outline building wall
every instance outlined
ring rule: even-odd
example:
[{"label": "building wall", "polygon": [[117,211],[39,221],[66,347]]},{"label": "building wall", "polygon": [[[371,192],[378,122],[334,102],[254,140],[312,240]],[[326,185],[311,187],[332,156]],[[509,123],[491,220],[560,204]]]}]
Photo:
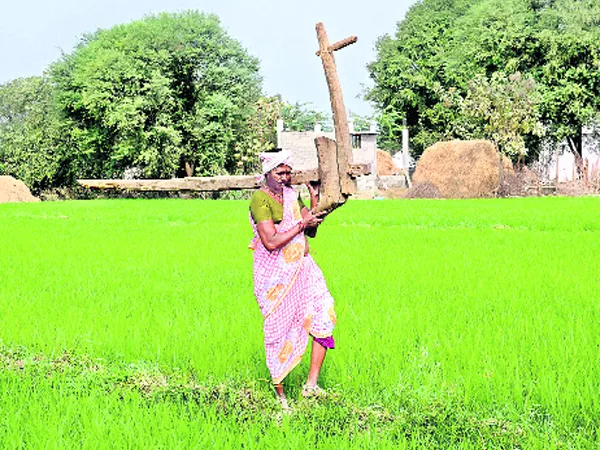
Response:
[{"label": "building wall", "polygon": [[[376,193],[378,189],[405,188],[407,183],[405,176],[395,176],[381,177],[377,175],[377,134],[374,129],[368,132],[350,132],[351,143],[357,144],[356,139],[360,139],[360,148],[352,148],[352,164],[370,164],[371,174],[356,177],[358,192]],[[302,132],[284,131],[281,120],[278,124],[278,147],[291,152],[292,156],[292,163],[295,171],[318,169],[318,160],[315,142],[316,138],[322,136],[335,140],[335,132],[323,132],[319,130]]]},{"label": "building wall", "polygon": [[360,148],[353,148],[353,163],[360,164],[371,164],[371,169],[373,173],[376,173],[377,156],[376,151],[377,151],[376,142],[376,134],[366,133],[358,133],[353,136],[360,136],[361,144]]},{"label": "building wall", "polygon": [[[555,181],[558,177],[558,182],[573,181],[576,177],[577,173],[575,159],[566,142],[559,143],[556,149],[549,143],[541,153],[539,159],[533,167],[544,181]],[[588,176],[592,176],[600,170],[600,130],[596,127],[587,127],[583,129],[583,140],[582,159],[588,163]]]},{"label": "building wall", "polygon": [[[318,168],[318,160],[315,142],[316,137],[324,136],[335,140],[335,136],[333,132],[317,132],[313,131],[299,132],[284,131],[279,134],[278,142],[281,149],[288,150],[292,153],[292,161],[295,170],[309,170]],[[372,133],[355,133],[354,136],[360,136],[361,148],[353,148],[353,163],[360,164],[371,164],[372,173],[376,173],[376,134]]]},{"label": "building wall", "polygon": [[333,132],[318,132],[312,131],[300,132],[284,131],[279,134],[279,146],[284,150],[289,150],[292,155],[292,163],[295,170],[309,170],[318,168],[318,161],[315,143],[315,138],[322,136],[328,137],[334,139],[335,137]]}]

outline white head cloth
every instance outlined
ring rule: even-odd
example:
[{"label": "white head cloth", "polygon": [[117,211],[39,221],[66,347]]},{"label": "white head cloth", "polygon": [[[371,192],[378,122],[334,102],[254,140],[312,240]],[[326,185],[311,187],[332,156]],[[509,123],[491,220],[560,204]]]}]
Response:
[{"label": "white head cloth", "polygon": [[275,168],[282,164],[285,164],[291,167],[291,152],[286,150],[282,150],[278,152],[265,152],[259,154],[259,159],[261,163],[262,167],[262,172],[263,176]]}]

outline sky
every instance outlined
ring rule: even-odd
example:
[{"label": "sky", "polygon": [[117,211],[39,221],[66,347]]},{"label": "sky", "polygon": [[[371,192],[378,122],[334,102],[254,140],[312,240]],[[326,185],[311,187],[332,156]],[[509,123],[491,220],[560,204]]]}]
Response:
[{"label": "sky", "polygon": [[284,100],[291,102],[311,103],[313,108],[326,112],[330,111],[329,96],[320,58],[314,54],[318,47],[315,29],[316,22],[323,22],[331,43],[353,35],[358,36],[358,42],[334,54],[347,110],[363,115],[373,113],[371,105],[363,99],[365,88],[371,84],[366,65],[376,58],[375,43],[383,35],[395,33],[397,24],[416,0],[306,0],[299,2],[268,0],[19,0],[0,0],[0,84],[21,77],[39,75],[64,52],[70,53],[83,34],[140,19],[147,15],[166,11],[173,12],[191,9],[218,15],[224,28],[230,36],[240,41],[249,53],[260,59],[264,90],[267,95],[281,94]]}]

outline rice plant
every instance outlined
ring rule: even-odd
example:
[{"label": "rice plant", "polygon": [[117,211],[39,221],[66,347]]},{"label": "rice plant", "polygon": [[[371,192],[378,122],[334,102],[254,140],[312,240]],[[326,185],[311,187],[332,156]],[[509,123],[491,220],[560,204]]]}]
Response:
[{"label": "rice plant", "polygon": [[0,447],[5,448],[387,448],[598,448],[600,417],[600,203],[597,198],[530,198],[524,199],[440,201],[351,201],[325,220],[311,246],[337,304],[336,348],[327,355],[321,382],[332,394],[322,401],[300,400],[299,391],[307,371],[307,360],[285,380],[294,409],[288,416],[280,412],[269,382],[262,344],[262,319],[252,294],[252,257],[247,245],[251,237],[246,201],[158,200],[118,200],[0,205]]}]

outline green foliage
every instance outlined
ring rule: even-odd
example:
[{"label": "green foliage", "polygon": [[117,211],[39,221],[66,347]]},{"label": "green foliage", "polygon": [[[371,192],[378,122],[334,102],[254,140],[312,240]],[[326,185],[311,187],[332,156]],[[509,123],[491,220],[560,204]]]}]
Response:
[{"label": "green foliage", "polygon": [[51,68],[51,76],[57,88],[59,104],[67,120],[77,174],[82,177],[119,177],[127,167],[139,167],[144,177],[169,177],[187,172],[197,175],[214,174],[236,169],[233,159],[235,141],[243,131],[252,106],[259,96],[258,60],[248,55],[239,43],[227,35],[216,16],[189,11],[184,13],[161,14],[85,36],[72,54],[66,55]]},{"label": "green foliage", "polygon": [[372,122],[374,121],[374,117],[370,116],[362,115],[354,113],[350,113],[350,119],[352,120],[354,131],[359,132],[369,131],[371,127]]},{"label": "green foliage", "polygon": [[408,12],[405,19],[399,23],[395,38],[384,36],[376,44],[378,55],[376,60],[369,65],[370,73],[375,85],[368,93],[367,98],[374,102],[379,111],[379,124],[383,134],[377,144],[384,149],[395,150],[401,146],[402,120],[406,119],[413,138],[412,142],[418,153],[443,135],[443,124],[454,119],[456,112],[446,108],[440,108],[440,88],[449,84],[444,77],[444,54],[450,38],[448,31],[466,8],[465,2],[441,0],[432,0],[415,4]]},{"label": "green foliage", "polygon": [[54,104],[52,86],[46,77],[31,77],[18,79],[0,86],[0,174],[13,176],[24,181],[33,191],[70,182],[71,175],[65,162],[63,132],[63,128]]},{"label": "green foliage", "polygon": [[236,144],[235,162],[238,172],[247,173],[258,173],[260,166],[258,159],[258,153],[273,149],[277,144],[277,132],[276,127],[278,118],[281,116],[281,109],[284,104],[279,96],[274,96],[270,97],[262,97],[254,104],[252,112],[248,119],[246,132],[240,138]]},{"label": "green foliage", "polygon": [[284,122],[285,129],[291,131],[309,131],[313,130],[315,125],[319,123],[324,131],[330,131],[332,128],[331,119],[330,115],[316,110],[310,107],[310,103],[303,103],[297,102],[293,104],[282,102],[281,109],[281,117]]},{"label": "green foliage", "polygon": [[[582,127],[590,122],[600,111],[600,54],[598,50],[600,5],[592,0],[561,0],[553,1],[531,0],[423,0],[413,6],[398,27],[395,37],[385,36],[377,43],[378,58],[368,67],[376,86],[367,94],[381,112],[380,124],[384,132],[384,144],[395,145],[399,142],[402,118],[406,117],[413,136],[413,144],[416,154],[439,139],[469,137],[460,126],[469,120],[456,102],[447,103],[447,97],[456,94],[463,98],[468,95],[471,79],[492,80],[502,74],[521,73],[524,79],[534,79],[539,95],[528,121],[535,121],[538,116],[551,138],[558,140],[578,136]],[[521,140],[536,142],[532,127],[529,132],[520,129]]]},{"label": "green foliage", "polygon": [[[454,89],[441,93],[442,105],[449,108],[456,108],[460,114],[452,125],[454,132],[464,138],[475,139],[486,139],[492,141],[506,156],[521,158],[525,155],[527,150],[523,136],[527,135],[542,136],[544,129],[538,117],[537,107],[539,102],[539,96],[536,90],[535,82],[531,79],[524,79],[520,73],[511,74],[508,78],[503,72],[493,72],[491,79],[481,75],[477,75],[469,82],[467,94],[464,98]],[[448,134],[452,134],[451,130],[447,130]]]}]

